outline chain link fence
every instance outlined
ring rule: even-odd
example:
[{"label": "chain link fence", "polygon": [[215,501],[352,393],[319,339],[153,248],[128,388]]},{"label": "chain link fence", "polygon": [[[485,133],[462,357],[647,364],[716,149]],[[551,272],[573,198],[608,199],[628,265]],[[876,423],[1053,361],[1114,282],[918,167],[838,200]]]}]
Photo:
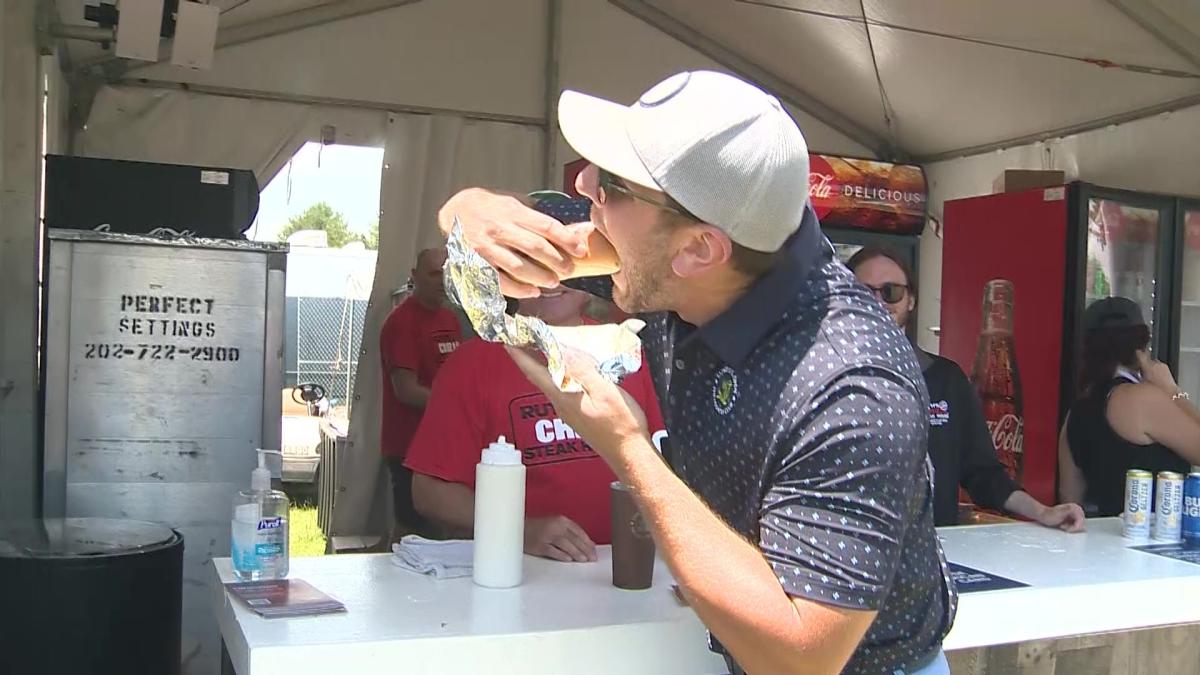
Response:
[{"label": "chain link fence", "polygon": [[294,323],[290,322],[289,339],[294,335],[294,358],[288,358],[287,382],[292,386],[302,383],[316,383],[324,388],[332,406],[346,406],[348,415],[354,388],[354,380],[361,348],[367,305],[367,301],[349,298],[299,297],[289,299],[289,310],[294,306]]}]

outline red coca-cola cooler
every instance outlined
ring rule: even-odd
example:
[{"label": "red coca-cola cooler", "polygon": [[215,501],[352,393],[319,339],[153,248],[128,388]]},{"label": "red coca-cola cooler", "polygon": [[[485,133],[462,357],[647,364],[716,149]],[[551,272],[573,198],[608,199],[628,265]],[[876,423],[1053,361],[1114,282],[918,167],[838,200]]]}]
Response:
[{"label": "red coca-cola cooler", "polygon": [[[1077,182],[1061,186],[950,201],[945,203],[941,303],[941,354],[956,361],[972,379],[985,402],[985,413],[1001,458],[1009,457],[1024,488],[1039,500],[1052,503],[1056,498],[1057,442],[1060,424],[1075,397],[1083,310],[1092,300],[1116,294],[1137,301],[1151,327],[1154,356],[1170,365],[1182,388],[1200,398],[1200,201],[1113,189]],[[998,304],[994,302],[993,282],[1006,282],[1011,294]]]}]

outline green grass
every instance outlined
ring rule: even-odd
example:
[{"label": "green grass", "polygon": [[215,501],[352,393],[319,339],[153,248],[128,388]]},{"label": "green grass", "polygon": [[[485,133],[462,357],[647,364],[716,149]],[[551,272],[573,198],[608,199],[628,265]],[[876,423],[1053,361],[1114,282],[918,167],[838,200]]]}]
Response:
[{"label": "green grass", "polygon": [[290,511],[289,526],[289,539],[290,555],[294,557],[301,557],[320,556],[325,554],[326,540],[317,523],[317,510],[315,505],[307,504],[299,504],[293,506]]}]

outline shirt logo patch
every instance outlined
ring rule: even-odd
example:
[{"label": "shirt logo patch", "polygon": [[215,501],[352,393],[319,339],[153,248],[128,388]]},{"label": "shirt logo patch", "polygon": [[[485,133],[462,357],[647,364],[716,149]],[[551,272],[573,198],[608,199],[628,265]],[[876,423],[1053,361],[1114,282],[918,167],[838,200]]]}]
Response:
[{"label": "shirt logo patch", "polygon": [[726,366],[717,371],[713,385],[713,404],[716,411],[722,415],[728,414],[732,409],[738,394],[738,384],[736,375],[732,368]]},{"label": "shirt logo patch", "polygon": [[950,422],[950,408],[947,400],[944,400],[930,403],[930,425],[933,427],[940,427]]},{"label": "shirt logo patch", "polygon": [[509,403],[512,442],[522,453],[524,465],[530,467],[584,459],[594,459],[598,457],[590,446],[567,424],[557,414],[552,403],[539,393],[516,398]]},{"label": "shirt logo patch", "polygon": [[431,333],[430,339],[435,352],[434,359],[439,366],[444,363],[447,359],[457,348],[460,344],[459,336],[456,333],[449,331],[438,330]]}]

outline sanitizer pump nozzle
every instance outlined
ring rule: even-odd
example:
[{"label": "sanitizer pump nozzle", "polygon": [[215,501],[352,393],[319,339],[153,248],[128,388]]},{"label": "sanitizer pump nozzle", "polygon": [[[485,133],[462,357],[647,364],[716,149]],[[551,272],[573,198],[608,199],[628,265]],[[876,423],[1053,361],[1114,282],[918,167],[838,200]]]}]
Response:
[{"label": "sanitizer pump nozzle", "polygon": [[282,452],[274,450],[257,449],[257,467],[252,471],[251,482],[251,489],[257,491],[266,491],[271,490],[271,473],[266,464],[266,455],[270,454],[277,455],[282,459]]}]

